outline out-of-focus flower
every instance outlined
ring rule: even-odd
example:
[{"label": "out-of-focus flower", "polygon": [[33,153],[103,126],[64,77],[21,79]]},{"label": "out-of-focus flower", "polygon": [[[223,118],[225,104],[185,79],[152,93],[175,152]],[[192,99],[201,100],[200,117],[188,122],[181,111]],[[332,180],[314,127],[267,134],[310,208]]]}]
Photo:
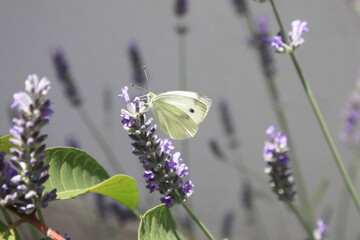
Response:
[{"label": "out-of-focus flower", "polygon": [[293,201],[296,191],[293,189],[294,185],[294,179],[292,174],[289,170],[289,165],[288,167],[289,159],[288,154],[287,137],[281,132],[276,132],[276,127],[273,125],[266,130],[266,134],[269,138],[269,141],[265,142],[264,151],[263,157],[267,165],[265,171],[270,177],[270,185],[274,193],[278,196],[279,200],[287,202]]},{"label": "out-of-focus flower", "polygon": [[225,157],[225,155],[221,149],[221,148],[217,140],[215,139],[211,139],[210,138],[209,143],[210,148],[215,156],[220,159],[224,159]]},{"label": "out-of-focus flower", "polygon": [[129,137],[134,141],[132,144],[133,148],[132,153],[137,156],[145,169],[143,177],[146,179],[148,189],[152,192],[156,190],[162,194],[161,200],[168,208],[175,204],[179,204],[192,195],[194,186],[190,180],[185,182],[183,181],[183,177],[188,175],[188,167],[184,164],[179,152],[172,153],[173,147],[170,139],[160,139],[155,135],[156,125],[152,125],[152,119],[146,119],[145,113],[147,110],[146,103],[137,97],[131,102],[128,93],[128,87],[123,87],[121,96],[127,105],[126,109],[121,109],[122,122],[124,129],[128,131]]},{"label": "out-of-focus flower", "polygon": [[244,14],[247,10],[246,4],[245,0],[231,0],[233,3],[235,9],[238,14],[240,15]]},{"label": "out-of-focus flower", "polygon": [[55,68],[56,73],[59,80],[63,85],[65,89],[65,93],[72,105],[76,107],[81,105],[82,101],[78,91],[75,85],[74,79],[72,78],[68,61],[67,60],[64,52],[61,48],[57,48],[52,51],[52,58],[53,64]]},{"label": "out-of-focus flower", "polygon": [[188,10],[188,1],[186,0],[175,0],[175,6],[174,11],[176,16],[179,17],[184,17],[186,14]]},{"label": "out-of-focus flower", "polygon": [[260,55],[261,65],[264,75],[269,78],[272,78],[276,72],[276,68],[274,63],[273,54],[269,45],[270,39],[269,41],[268,24],[268,18],[262,17],[258,17],[260,18],[257,18],[255,22],[256,22],[257,30],[252,38],[252,42],[255,47],[257,48]]},{"label": "out-of-focus flower", "polygon": [[227,211],[223,217],[222,226],[221,230],[222,238],[232,239],[232,235],[235,222],[235,211],[233,210],[229,210],[231,211]]},{"label": "out-of-focus flower", "polygon": [[219,103],[220,116],[221,116],[224,129],[224,130],[230,141],[230,149],[233,149],[239,147],[239,143],[236,137],[236,130],[233,123],[230,112],[228,104],[225,100],[221,100]]},{"label": "out-of-focus flower", "polygon": [[128,54],[132,68],[132,80],[135,85],[142,86],[146,84],[146,79],[144,73],[144,68],[143,70],[144,65],[143,62],[138,45],[135,41],[131,42],[128,48]]},{"label": "out-of-focus flower", "polygon": [[273,37],[273,42],[272,40],[271,45],[275,48],[277,52],[284,53],[284,52],[289,53],[293,52],[294,50],[303,44],[305,40],[302,36],[304,33],[309,31],[309,28],[307,27],[307,23],[306,21],[298,20],[294,20],[292,23],[292,31],[288,32],[289,42],[285,42],[282,35],[280,34],[278,35]]},{"label": "out-of-focus flower", "polygon": [[328,240],[327,236],[326,238],[326,233],[327,233],[329,229],[327,225],[326,225],[322,219],[318,219],[317,222],[317,228],[314,230],[313,235],[314,239],[317,240]]},{"label": "out-of-focus flower", "polygon": [[69,147],[77,148],[81,148],[80,142],[79,141],[75,134],[70,134],[66,136],[65,141],[65,145]]},{"label": "out-of-focus flower", "polygon": [[25,92],[14,93],[14,102],[11,107],[18,109],[19,117],[13,119],[14,126],[10,131],[12,137],[9,141],[15,146],[9,150],[12,155],[11,160],[12,166],[2,160],[0,161],[3,169],[1,177],[1,193],[0,206],[10,206],[18,212],[22,214],[29,214],[41,207],[47,207],[48,203],[56,198],[56,189],[43,194],[44,187],[43,185],[49,177],[48,171],[49,166],[44,163],[45,153],[44,155],[45,146],[44,141],[48,135],[40,133],[43,126],[47,124],[52,114],[51,105],[50,101],[43,98],[50,89],[50,82],[45,78],[40,79],[35,75],[30,75],[25,82]]},{"label": "out-of-focus flower", "polygon": [[355,90],[352,93],[350,97],[342,114],[342,117],[344,121],[344,125],[342,130],[340,133],[340,138],[343,142],[347,143],[351,143],[358,144],[360,141],[360,131],[358,128],[359,121],[360,117],[360,76],[357,81]]}]

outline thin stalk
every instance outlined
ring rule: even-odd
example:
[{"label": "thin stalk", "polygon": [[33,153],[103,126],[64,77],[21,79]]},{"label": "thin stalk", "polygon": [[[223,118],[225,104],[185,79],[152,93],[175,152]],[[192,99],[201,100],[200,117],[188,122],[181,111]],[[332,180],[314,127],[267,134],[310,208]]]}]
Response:
[{"label": "thin stalk", "polygon": [[288,202],[287,204],[289,208],[295,215],[309,236],[309,237],[311,240],[315,240],[312,231],[312,229],[307,223],[298,210],[293,204],[292,202]]},{"label": "thin stalk", "polygon": [[101,133],[92,120],[90,116],[85,109],[81,106],[80,106],[76,108],[82,120],[85,124],[91,134],[98,145],[103,152],[111,166],[114,170],[121,172],[123,172],[122,168],[116,158],[115,155],[104,138]]},{"label": "thin stalk", "polygon": [[311,89],[303,74],[298,62],[294,53],[290,53],[291,58],[300,78],[305,91],[310,102],[316,117],[318,121],[324,135],[327,143],[335,160],[337,166],[342,176],[348,190],[354,202],[359,213],[360,213],[360,200],[346,168],[343,161],[340,156],[337,149],[333,139],[332,138],[329,131],[325,121],[319,108]]},{"label": "thin stalk", "polygon": [[[355,204],[359,214],[360,214],[360,200],[358,196],[354,186],[351,180],[344,164],[339,154],[335,144],[330,134],[325,121],[320,110],[310,87],[302,71],[294,53],[290,52],[290,56],[293,63],[298,74],[312,108],[318,121],[327,143],[335,160],[337,166],[342,176],[348,190]],[[274,0],[270,0],[271,4],[282,33],[284,33],[281,20],[275,5]],[[286,43],[287,39],[286,35],[282,35]]]},{"label": "thin stalk", "polygon": [[[341,189],[341,191],[340,198],[338,202],[337,215],[335,221],[336,224],[333,226],[336,226],[334,230],[334,239],[346,239],[346,228],[347,226],[350,203],[350,200],[349,195],[346,194],[346,190],[345,189]],[[355,146],[353,146],[352,152],[353,158],[350,164],[349,169],[349,174],[352,181],[356,182],[356,178],[358,174],[359,168],[359,160],[358,156],[357,151],[354,150]]]},{"label": "thin stalk", "polygon": [[182,201],[182,206],[183,206],[190,216],[195,222],[207,237],[210,240],[215,240],[215,239],[209,231],[205,226],[196,216],[188,206],[183,202]]}]

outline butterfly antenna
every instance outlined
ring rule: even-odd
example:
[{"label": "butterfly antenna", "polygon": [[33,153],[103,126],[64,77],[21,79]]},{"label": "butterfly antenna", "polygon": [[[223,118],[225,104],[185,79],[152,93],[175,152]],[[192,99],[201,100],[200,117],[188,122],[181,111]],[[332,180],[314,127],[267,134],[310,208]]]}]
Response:
[{"label": "butterfly antenna", "polygon": [[146,66],[144,64],[143,69],[146,81],[148,85],[149,86],[150,86],[149,79],[148,78]]},{"label": "butterfly antenna", "polygon": [[[146,66],[143,66],[144,73],[147,84],[148,85],[149,85],[149,81],[147,73]],[[141,90],[146,90],[144,91],[149,92],[149,89],[148,88],[144,88],[139,86],[133,85],[135,84],[130,84],[130,86],[137,88]]]}]

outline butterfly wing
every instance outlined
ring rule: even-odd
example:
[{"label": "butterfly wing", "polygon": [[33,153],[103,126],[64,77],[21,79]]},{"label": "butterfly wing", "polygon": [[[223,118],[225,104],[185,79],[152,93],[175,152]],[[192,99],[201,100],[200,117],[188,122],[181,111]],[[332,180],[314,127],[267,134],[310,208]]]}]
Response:
[{"label": "butterfly wing", "polygon": [[193,92],[183,91],[171,91],[157,95],[153,98],[151,102],[152,107],[151,108],[156,118],[158,119],[161,129],[173,139],[186,139],[195,136],[198,129],[198,125],[205,119],[211,105],[211,100],[207,97],[205,95]]},{"label": "butterfly wing", "polygon": [[152,111],[157,119],[161,129],[164,132],[172,138],[172,139],[181,140],[189,138],[195,136],[198,130],[198,124],[196,123],[190,118],[180,109],[168,103],[164,102],[155,102],[152,107]]},{"label": "butterfly wing", "polygon": [[187,91],[170,91],[161,94],[154,98],[154,102],[168,103],[168,104],[172,105],[181,110],[197,124],[201,123],[205,118],[210,108],[211,104],[211,100],[206,96],[200,93],[193,92]]}]

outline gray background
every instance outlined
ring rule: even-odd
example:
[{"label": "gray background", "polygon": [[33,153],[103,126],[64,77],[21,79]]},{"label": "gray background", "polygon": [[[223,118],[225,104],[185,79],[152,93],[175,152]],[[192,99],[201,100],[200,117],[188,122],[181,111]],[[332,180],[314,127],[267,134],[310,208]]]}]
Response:
[{"label": "gray background", "polygon": [[[127,54],[127,47],[132,40],[137,41],[149,73],[151,88],[155,93],[178,89],[177,37],[174,30],[177,21],[173,13],[173,1],[164,0],[82,1],[10,1],[0,0],[0,110],[3,117],[0,123],[0,135],[6,135],[10,127],[8,108],[12,101],[12,94],[23,89],[26,76],[32,73],[48,77],[53,84],[49,96],[54,104],[55,113],[46,131],[49,135],[47,146],[61,146],[68,134],[75,134],[84,149],[101,162],[111,175],[118,173],[104,160],[104,156],[87,130],[76,112],[64,98],[62,86],[56,80],[49,53],[53,47],[63,47],[70,62],[72,72],[84,101],[84,106],[110,143],[124,169],[124,173],[137,179],[141,198],[140,205],[143,210],[159,204],[158,196],[153,197],[145,190],[141,167],[136,157],[131,154],[130,140],[121,126],[119,114],[124,103],[116,97],[122,87],[131,83],[131,67]],[[218,108],[218,100],[227,99],[241,144],[240,152],[235,153],[234,162],[242,158],[246,165],[254,169],[265,183],[269,179],[263,173],[264,163],[262,157],[265,129],[276,121],[267,93],[255,51],[247,44],[249,37],[245,19],[236,15],[230,0],[224,1],[209,0],[191,2],[186,20],[190,30],[187,37],[189,90],[201,92],[209,96],[214,104],[196,137],[190,140],[190,164],[191,179],[196,186],[191,205],[198,215],[215,235],[220,238],[221,221],[225,212],[231,210],[236,213],[234,239],[250,239],[252,229],[246,226],[246,214],[240,206],[241,177],[234,168],[217,160],[208,148],[208,139],[215,137],[226,143]],[[279,11],[288,32],[292,19],[307,19],[310,32],[305,34],[306,43],[296,53],[325,117],[331,133],[335,137],[344,160],[351,158],[348,150],[337,140],[338,132],[342,125],[340,114],[358,75],[360,54],[360,20],[346,0],[301,0],[278,1]],[[337,207],[338,196],[343,184],[288,55],[275,55],[278,72],[277,79],[296,148],[309,193],[313,195],[320,178],[325,177],[330,184],[324,200],[313,214],[318,218]],[[99,223],[93,209],[92,197],[83,197],[79,199],[56,202],[45,212],[52,228],[69,233],[72,239],[101,239],[108,234],[115,234],[114,228],[110,231]],[[259,197],[256,201],[257,209],[269,239],[304,239],[304,233],[294,217],[270,193],[269,198]],[[268,3],[262,4],[251,2],[250,6],[255,14],[269,17],[271,34],[277,34],[278,28]],[[357,224],[359,219],[351,202],[351,218],[349,222],[347,239],[356,239],[359,235]],[[104,115],[103,104],[104,92],[110,90],[113,102],[112,110]],[[176,207],[174,212],[182,217],[184,213]],[[253,184],[256,189],[263,189],[261,185]],[[136,225],[122,228],[136,229]],[[138,93],[137,89],[131,89],[132,93]]]}]

